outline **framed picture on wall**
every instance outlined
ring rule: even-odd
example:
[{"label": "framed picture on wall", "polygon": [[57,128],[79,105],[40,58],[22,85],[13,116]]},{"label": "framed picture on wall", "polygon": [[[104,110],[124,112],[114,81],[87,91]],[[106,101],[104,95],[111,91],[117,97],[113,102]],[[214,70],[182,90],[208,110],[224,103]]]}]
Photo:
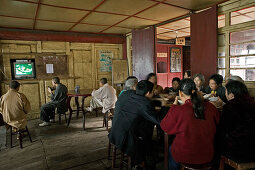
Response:
[{"label": "framed picture on wall", "polygon": [[181,72],[181,48],[177,47],[174,47],[170,48],[170,72]]}]

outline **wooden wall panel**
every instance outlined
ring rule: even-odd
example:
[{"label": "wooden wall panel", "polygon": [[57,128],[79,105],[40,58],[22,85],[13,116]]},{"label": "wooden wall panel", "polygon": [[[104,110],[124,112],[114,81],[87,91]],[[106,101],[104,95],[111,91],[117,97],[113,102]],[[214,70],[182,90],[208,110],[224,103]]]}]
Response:
[{"label": "wooden wall panel", "polygon": [[[3,70],[6,76],[5,80],[1,84],[1,90],[3,94],[7,92],[8,88],[8,84],[11,79],[10,59],[14,59],[18,58],[22,59],[31,58],[35,58],[40,55],[48,54],[49,51],[54,54],[59,54],[60,50],[62,55],[66,55],[68,63],[68,77],[62,78],[61,82],[67,86],[68,90],[74,90],[76,85],[80,85],[81,89],[95,89],[99,87],[98,82],[100,78],[105,77],[109,79],[109,83],[111,83],[111,72],[107,73],[102,73],[98,71],[98,60],[99,50],[109,50],[113,51],[114,55],[114,59],[123,59],[123,50],[122,44],[85,43],[63,42],[28,41],[14,40],[0,40],[1,47],[0,51],[3,52],[2,57],[2,62],[0,66]],[[41,105],[42,105],[50,101],[49,94],[47,90],[47,86],[51,86],[51,78],[50,76],[44,79],[26,80],[20,80],[21,83],[24,84],[22,92],[31,99],[33,110],[34,111],[29,114],[29,118],[38,118]],[[30,91],[36,89],[36,93]]]},{"label": "wooden wall panel", "polygon": [[217,8],[218,7],[214,6],[213,7],[205,11],[201,12],[197,14],[192,14],[191,17],[191,57],[190,61],[192,74],[193,75],[197,73],[202,73],[205,77],[207,81],[209,76],[216,73],[217,67]]},{"label": "wooden wall panel", "polygon": [[155,57],[154,59],[155,53],[155,29],[156,28],[152,27],[151,28],[138,30],[133,30],[132,33],[132,45],[133,75],[135,76],[140,80],[141,80],[145,79],[148,74],[152,72],[155,72],[155,67],[154,62],[155,64]]}]

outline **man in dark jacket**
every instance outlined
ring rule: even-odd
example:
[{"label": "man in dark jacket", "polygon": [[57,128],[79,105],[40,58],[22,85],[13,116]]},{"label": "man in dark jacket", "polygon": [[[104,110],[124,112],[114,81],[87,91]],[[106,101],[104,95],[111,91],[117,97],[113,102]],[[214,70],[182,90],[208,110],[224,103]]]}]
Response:
[{"label": "man in dark jacket", "polygon": [[[50,120],[52,120],[54,116],[55,111],[55,107],[56,108],[60,111],[66,112],[67,110],[66,99],[67,101],[67,93],[68,91],[66,86],[60,83],[60,79],[58,77],[54,77],[52,80],[52,82],[53,88],[48,87],[49,94],[50,92],[51,94],[51,100],[49,103],[45,104],[41,107],[40,119],[44,122],[38,125],[41,126],[41,127],[50,125]],[[55,92],[53,92],[53,89],[55,89]]]},{"label": "man in dark jacket", "polygon": [[152,89],[153,91],[153,84],[147,80],[143,80],[137,84],[136,91],[132,90],[128,90],[123,93],[116,102],[114,120],[113,118],[112,127],[109,135],[109,139],[112,144],[116,145],[117,148],[131,157],[133,165],[140,163],[145,160],[145,155],[151,150],[148,146],[152,138],[153,129],[155,124],[159,124],[160,122],[156,115],[155,110],[149,99],[153,96]]}]

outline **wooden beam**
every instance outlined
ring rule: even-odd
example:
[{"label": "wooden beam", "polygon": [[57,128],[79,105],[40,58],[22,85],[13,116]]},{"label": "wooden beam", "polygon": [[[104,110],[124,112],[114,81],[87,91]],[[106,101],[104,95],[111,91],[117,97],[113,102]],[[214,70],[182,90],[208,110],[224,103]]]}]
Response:
[{"label": "wooden beam", "polygon": [[34,20],[33,27],[33,31],[35,28],[36,22],[38,14],[39,8],[40,8],[41,0],[38,0],[38,2],[37,6],[33,20]]}]

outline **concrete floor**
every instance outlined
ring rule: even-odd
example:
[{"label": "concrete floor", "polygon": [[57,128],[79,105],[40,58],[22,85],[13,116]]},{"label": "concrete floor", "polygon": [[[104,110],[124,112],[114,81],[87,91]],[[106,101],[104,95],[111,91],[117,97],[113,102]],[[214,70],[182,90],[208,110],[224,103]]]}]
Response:
[{"label": "concrete floor", "polygon": [[[41,120],[31,120],[28,122],[28,126],[33,142],[29,143],[28,137],[25,137],[23,143],[23,149],[19,149],[19,143],[13,135],[14,147],[10,149],[10,140],[8,136],[7,141],[7,148],[0,150],[0,170],[23,169],[21,170],[29,169],[33,170],[48,169],[66,169],[77,170],[81,169],[88,170],[103,170],[110,169],[111,165],[111,160],[107,160],[108,133],[105,128],[102,128],[102,116],[97,117],[88,115],[86,122],[86,130],[82,131],[82,120],[81,116],[77,121],[74,115],[69,127],[67,127],[63,120],[60,126],[58,122],[46,127],[37,127]],[[162,157],[163,153],[160,153],[161,157],[159,162],[156,169],[163,170],[163,159]]]}]

